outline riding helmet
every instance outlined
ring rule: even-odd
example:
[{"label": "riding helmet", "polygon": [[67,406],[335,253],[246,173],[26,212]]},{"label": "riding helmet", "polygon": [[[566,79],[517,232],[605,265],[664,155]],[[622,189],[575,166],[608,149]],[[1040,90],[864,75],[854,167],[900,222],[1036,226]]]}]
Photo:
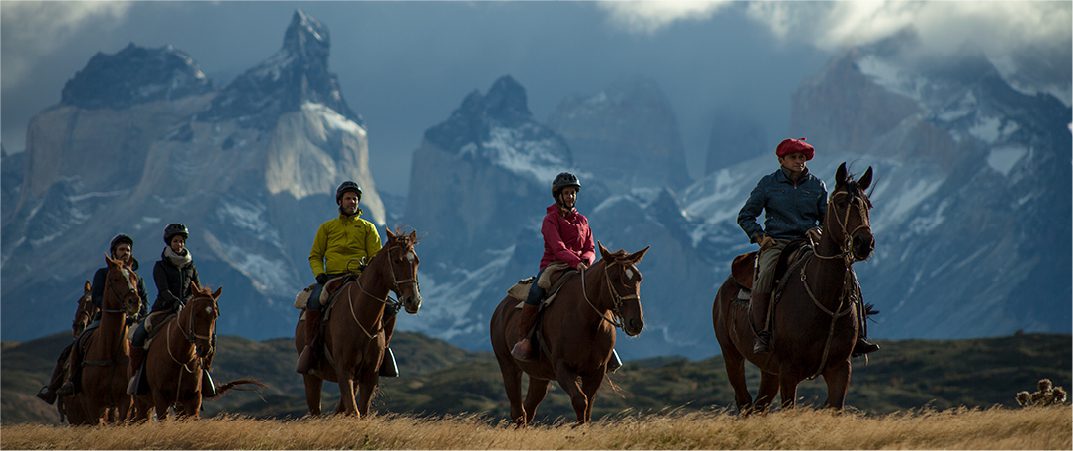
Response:
[{"label": "riding helmet", "polygon": [[362,194],[362,190],[359,185],[352,181],[346,181],[339,185],[336,191],[336,198],[337,204],[342,197],[344,193],[349,192],[347,191],[356,193],[360,201]]},{"label": "riding helmet", "polygon": [[110,254],[114,256],[116,248],[122,243],[126,243],[132,247],[133,247],[133,239],[129,236],[125,234],[121,233],[116,235],[111,239],[110,244]]},{"label": "riding helmet", "polygon": [[184,224],[177,224],[170,224],[165,227],[163,235],[163,239],[166,244],[170,245],[170,241],[173,236],[178,235],[182,235],[185,239],[189,239],[189,232],[187,228]]},{"label": "riding helmet", "polygon": [[579,193],[581,189],[581,185],[579,179],[574,174],[567,172],[562,172],[556,176],[552,184],[552,193],[554,198],[558,199],[559,192],[566,187],[572,186],[576,188]]}]

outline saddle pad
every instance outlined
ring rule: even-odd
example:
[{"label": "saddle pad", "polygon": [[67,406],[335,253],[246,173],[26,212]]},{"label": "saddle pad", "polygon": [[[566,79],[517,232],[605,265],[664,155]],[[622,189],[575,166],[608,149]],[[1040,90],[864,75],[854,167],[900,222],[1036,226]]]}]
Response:
[{"label": "saddle pad", "polygon": [[316,284],[311,284],[304,288],[297,293],[294,304],[294,307],[298,309],[305,309],[308,304],[308,300],[311,294],[313,288]]},{"label": "saddle pad", "polygon": [[[563,285],[581,272],[572,270],[570,271],[560,271],[561,275],[551,287],[542,304],[543,308],[548,307],[556,298],[558,293]],[[519,309],[523,307],[525,298],[521,298],[522,300],[515,306]],[[526,298],[528,293],[526,292]]]},{"label": "saddle pad", "polygon": [[513,286],[507,290],[507,295],[514,299],[524,301],[527,297],[532,284],[536,281],[536,277],[531,277],[526,279],[520,280]]},{"label": "saddle pad", "polygon": [[738,285],[746,289],[751,290],[754,282],[754,268],[758,252],[755,251],[740,255],[734,258],[731,266],[733,278]]}]

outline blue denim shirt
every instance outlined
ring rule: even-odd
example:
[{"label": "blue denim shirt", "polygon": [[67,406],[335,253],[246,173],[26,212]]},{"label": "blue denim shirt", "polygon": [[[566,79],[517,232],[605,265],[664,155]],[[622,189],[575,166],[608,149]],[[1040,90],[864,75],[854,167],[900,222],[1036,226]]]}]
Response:
[{"label": "blue denim shirt", "polygon": [[[755,242],[758,235],[765,234],[777,239],[790,240],[803,238],[807,230],[822,224],[827,207],[827,191],[824,182],[806,171],[795,185],[791,180],[786,170],[781,167],[773,173],[763,177],[753,190],[738,215],[737,222],[749,237],[751,242]],[[762,211],[766,212],[765,223],[763,229],[756,221]]]}]

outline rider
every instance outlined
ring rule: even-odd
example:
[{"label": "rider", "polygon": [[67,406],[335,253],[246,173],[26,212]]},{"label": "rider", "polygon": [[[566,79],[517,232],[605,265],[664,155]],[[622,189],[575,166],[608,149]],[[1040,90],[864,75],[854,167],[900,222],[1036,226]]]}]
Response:
[{"label": "rider", "polygon": [[[82,357],[76,344],[78,340],[77,336],[73,343],[63,350],[63,354],[69,354],[66,367],[59,365],[55,368],[50,384],[42,389],[38,394],[40,398],[51,404],[55,401],[57,395],[62,396],[67,396],[75,393],[74,377],[77,369],[81,364]],[[109,252],[112,258],[125,262],[131,272],[137,278],[136,288],[142,304],[137,315],[127,317],[128,325],[141,320],[147,313],[147,297],[144,279],[137,275],[138,262],[133,256],[132,250],[133,240],[129,235],[119,233],[110,240]],[[105,282],[107,277],[108,267],[106,266],[97,270],[93,278],[91,296],[92,301],[98,308],[102,306]],[[101,311],[98,311],[91,324],[86,327],[83,333],[92,330],[100,320]],[[62,378],[63,382],[60,388],[55,390],[54,383]],[[61,375],[57,371],[67,373]]]},{"label": "rider", "polygon": [[[573,173],[563,172],[556,176],[552,184],[552,195],[556,202],[548,207],[541,229],[544,240],[544,253],[536,280],[532,283],[527,299],[524,304],[518,326],[519,334],[522,338],[512,347],[512,356],[519,361],[531,361],[534,357],[529,333],[533,327],[539,311],[539,305],[546,295],[546,290],[537,283],[545,270],[554,263],[562,263],[581,272],[593,264],[595,257],[594,239],[586,217],[575,210],[576,200],[581,188],[580,180]],[[615,352],[608,366],[608,371],[615,371],[621,364]]]},{"label": "rider", "polygon": [[[339,185],[336,191],[336,200],[339,216],[320,225],[314,239],[308,260],[316,282],[310,295],[305,313],[305,329],[306,343],[299,357],[297,371],[306,375],[311,368],[315,368],[321,347],[320,334],[322,310],[319,300],[321,291],[329,280],[349,274],[360,274],[364,264],[377,254],[382,246],[379,234],[372,223],[361,218],[362,210],[358,207],[363,191],[354,181],[345,181]],[[379,375],[387,377],[398,377],[398,372],[392,351],[388,347]],[[385,309],[384,325],[385,339],[389,343],[396,320],[395,309]]]},{"label": "rider", "polygon": [[[819,243],[822,233],[821,227],[827,208],[827,191],[824,182],[810,173],[805,164],[815,156],[815,147],[801,139],[784,139],[776,148],[776,154],[780,165],[779,169],[761,179],[740,211],[737,222],[753,242],[760,245],[758,260],[759,268],[753,288],[750,309],[753,325],[762,324],[762,330],[757,333],[753,348],[754,353],[760,354],[770,352],[771,320],[768,309],[773,288],[774,269],[782,252],[791,241],[807,238]],[[865,340],[863,329],[855,346],[854,354],[865,354],[878,350],[879,346]],[[757,217],[765,211],[765,228],[757,224]]]},{"label": "rider", "polygon": [[[198,272],[192,258],[192,253],[184,246],[189,236],[189,229],[183,224],[168,224],[163,230],[163,240],[166,245],[162,250],[161,257],[155,264],[153,270],[153,277],[158,293],[150,313],[154,317],[164,318],[178,311],[189,299],[193,294],[190,287],[191,280],[200,286]],[[148,336],[146,322],[142,321],[132,335],[132,345],[130,351],[131,377],[136,377],[145,360],[144,344]],[[210,354],[203,377],[203,392],[210,395],[215,392],[207,369],[211,362]]]}]

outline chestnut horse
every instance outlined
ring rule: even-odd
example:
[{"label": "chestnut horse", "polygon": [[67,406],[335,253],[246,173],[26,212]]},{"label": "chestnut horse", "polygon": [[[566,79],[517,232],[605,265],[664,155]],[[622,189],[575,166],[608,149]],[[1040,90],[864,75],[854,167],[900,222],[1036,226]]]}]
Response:
[{"label": "chestnut horse", "polygon": [[[206,356],[212,352],[212,338],[215,332],[215,324],[219,314],[218,301],[222,291],[222,287],[213,292],[207,287],[201,287],[191,281],[191,297],[177,313],[155,326],[159,332],[155,334],[147,350],[144,371],[150,392],[149,396],[141,395],[136,398],[137,409],[136,420],[147,419],[150,405],[154,408],[158,420],[166,420],[169,407],[174,407],[178,417],[198,419],[203,400],[202,389],[203,368]],[[238,385],[251,384],[264,387],[261,383],[244,378],[223,385],[217,389],[216,397]]]},{"label": "chestnut horse", "polygon": [[72,326],[73,337],[77,338],[86,328],[100,309],[92,302],[92,289],[90,281],[84,281],[84,294],[79,298]]},{"label": "chestnut horse", "polygon": [[[731,276],[720,287],[713,306],[713,324],[739,412],[765,411],[777,391],[781,393],[782,407],[794,407],[798,383],[806,379],[822,375],[828,388],[827,407],[843,409],[852,371],[850,356],[859,333],[855,283],[852,262],[867,259],[875,247],[869,221],[870,200],[865,192],[872,181],[872,168],[868,168],[860,179],[855,181],[842,162],[836,172],[836,181],[822,225],[824,233],[805,263],[785,274],[780,298],[774,301],[772,349],[769,354],[759,355],[752,353],[755,332],[761,325],[751,323],[747,302],[735,300],[740,287]],[[754,404],[746,385],[743,366],[746,359],[761,369],[760,389]]]},{"label": "chestnut horse", "polygon": [[[75,315],[72,324],[72,335],[76,341],[71,347],[78,345],[77,340],[99,310],[97,306],[92,302],[92,288],[89,281],[85,281],[83,287],[84,291],[82,296],[78,299]],[[68,396],[58,396],[56,404],[57,410],[61,419],[71,424],[87,424],[89,420],[84,412],[81,399],[78,394]],[[52,372],[59,380],[53,380],[50,385],[57,386],[62,382],[63,376],[67,371],[72,371],[71,367],[63,369],[67,364],[71,348],[67,348],[61,355],[57,363],[57,369]]]},{"label": "chestnut horse", "polygon": [[[317,367],[303,376],[307,405],[311,416],[319,415],[322,384],[324,380],[339,383],[340,399],[336,412],[360,417],[368,415],[374,393],[379,381],[379,370],[387,347],[383,322],[385,307],[397,308],[401,304],[409,314],[417,314],[422,302],[417,279],[419,260],[414,248],[417,241],[415,230],[408,235],[394,233],[388,228],[386,244],[370,261],[357,280],[346,283],[334,297],[332,310],[326,321],[326,330],[323,334],[324,351]],[[297,326],[295,340],[296,348],[299,354],[307,342],[301,318]],[[397,302],[388,297],[392,290],[399,297]],[[359,399],[355,401],[355,387]]]},{"label": "chestnut horse", "polygon": [[[492,314],[490,325],[491,343],[502,374],[506,392],[511,405],[511,419],[520,427],[532,422],[540,402],[545,398],[551,381],[556,380],[570,397],[579,424],[591,421],[591,413],[597,391],[602,383],[616,339],[616,327],[621,327],[629,337],[639,335],[644,327],[640,297],[641,273],[636,267],[650,247],[629,255],[623,250],[612,253],[598,242],[601,259],[580,275],[564,283],[552,303],[543,310],[537,331],[541,352],[538,360],[522,363],[511,356],[512,346],[522,338],[517,329],[521,310],[516,308],[519,301],[509,296],[503,299]],[[523,404],[521,397],[521,380],[523,372],[529,375],[528,393]]]},{"label": "chestnut horse", "polygon": [[141,308],[141,300],[136,289],[137,277],[122,260],[115,260],[106,254],[107,273],[103,293],[100,325],[89,333],[81,377],[81,400],[90,423],[103,423],[107,421],[126,421],[133,400],[127,393],[129,349],[127,337],[127,315],[136,315]]}]

